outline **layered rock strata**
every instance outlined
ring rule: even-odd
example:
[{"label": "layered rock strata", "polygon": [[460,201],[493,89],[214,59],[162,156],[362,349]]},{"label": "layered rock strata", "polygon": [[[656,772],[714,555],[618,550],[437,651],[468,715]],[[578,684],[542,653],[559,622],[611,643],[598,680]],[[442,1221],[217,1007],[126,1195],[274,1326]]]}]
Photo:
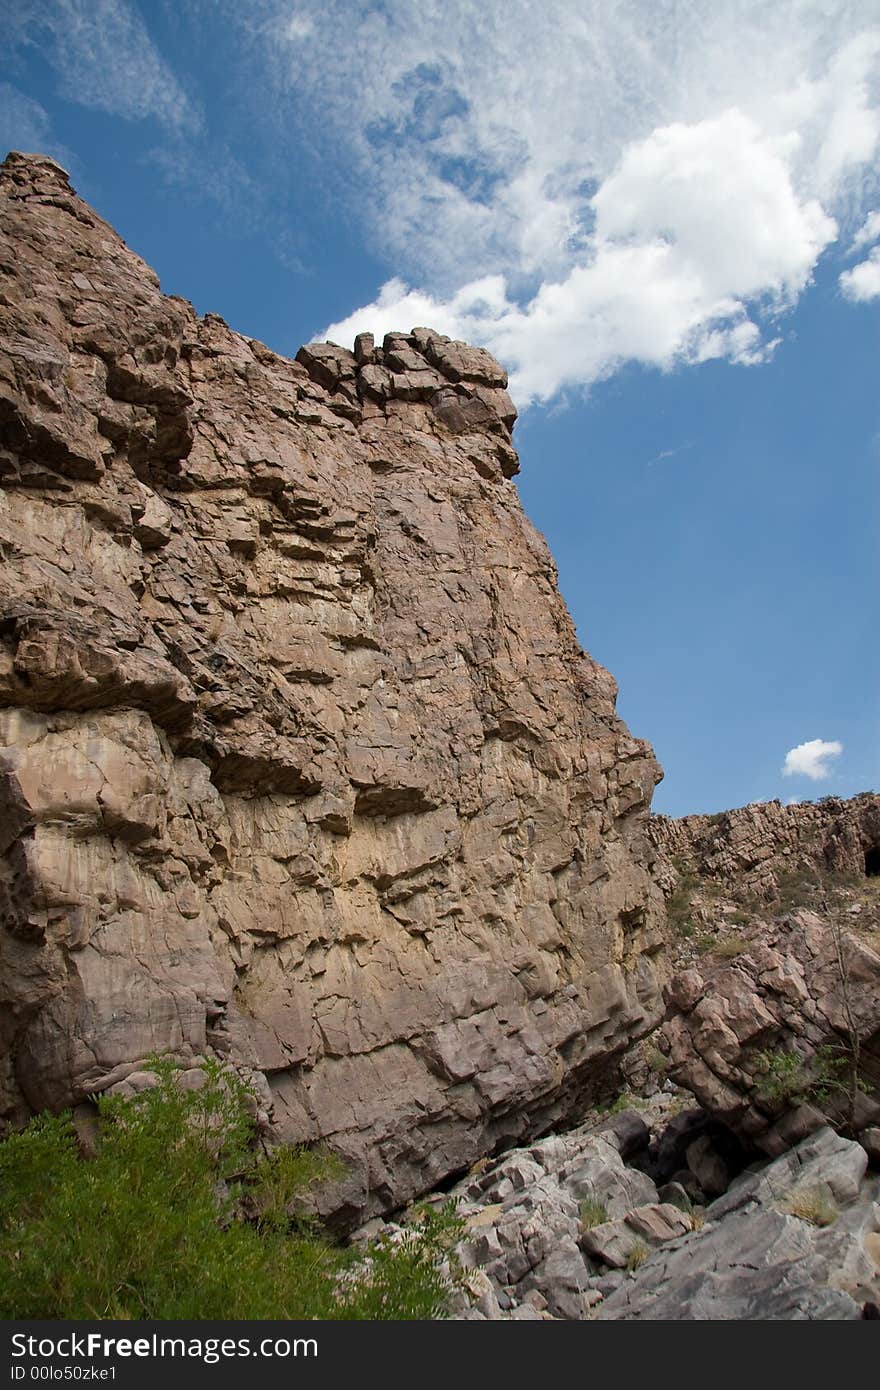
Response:
[{"label": "layered rock strata", "polygon": [[160,290],[155,274],[72,191],[64,171],[45,157],[10,155],[0,172],[0,836],[2,1113],[13,1123],[34,1109],[65,1106],[135,1075],[150,1052],[170,1053],[191,1067],[210,1050],[267,1079],[265,1099],[283,1139],[327,1142],[350,1161],[345,1211],[367,1213],[399,1203],[502,1143],[543,1131],[576,1113],[609,1060],[659,1017],[663,902],[651,876],[645,813],[659,772],[650,750],[615,718],[613,680],[579,648],[545,543],[523,516],[514,485],[513,410],[502,369],[486,354],[422,328],[345,348],[311,343],[292,363]]}]

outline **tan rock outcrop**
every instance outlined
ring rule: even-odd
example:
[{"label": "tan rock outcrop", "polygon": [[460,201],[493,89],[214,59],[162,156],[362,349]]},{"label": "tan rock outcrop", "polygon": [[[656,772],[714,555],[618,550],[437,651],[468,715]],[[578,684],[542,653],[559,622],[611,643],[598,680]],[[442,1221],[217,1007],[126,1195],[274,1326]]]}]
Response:
[{"label": "tan rock outcrop", "polygon": [[524,518],[514,486],[513,411],[502,369],[487,354],[423,329],[345,348],[311,343],[291,363],[160,290],[155,275],[71,190],[65,173],[46,157],[10,155],[0,173],[0,834],[2,1110],[11,1122],[44,1106],[61,1107],[137,1073],[152,1050],[190,1061],[210,1049],[268,1077],[277,1128],[287,1140],[325,1140],[351,1160],[347,1207],[364,1215],[400,1202],[505,1141],[543,1131],[574,1113],[614,1054],[655,1022],[660,1011],[662,900],[651,878],[645,815],[659,771],[651,753],[614,716],[614,681],[579,648],[545,543]]}]

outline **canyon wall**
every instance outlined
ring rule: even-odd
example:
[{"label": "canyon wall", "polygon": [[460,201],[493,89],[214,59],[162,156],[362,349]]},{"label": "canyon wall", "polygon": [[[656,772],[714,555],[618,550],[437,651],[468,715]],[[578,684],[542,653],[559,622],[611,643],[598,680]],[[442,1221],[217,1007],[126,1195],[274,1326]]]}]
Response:
[{"label": "canyon wall", "polygon": [[267,1119],[285,1141],[325,1141],[349,1161],[341,1211],[350,1218],[395,1206],[493,1149],[576,1116],[615,1057],[662,1014],[663,902],[649,870],[658,853],[647,835],[648,806],[659,771],[650,750],[616,719],[614,680],[579,648],[546,545],[523,515],[514,483],[513,410],[502,369],[489,355],[423,329],[346,349],[312,343],[290,362],[160,290],[156,276],[71,189],[65,172],[46,157],[11,154],[0,171],[0,1110],[10,1124],[43,1107],[60,1108],[114,1085],[135,1087],[151,1052],[194,1066],[207,1051],[227,1058],[255,1079]]}]

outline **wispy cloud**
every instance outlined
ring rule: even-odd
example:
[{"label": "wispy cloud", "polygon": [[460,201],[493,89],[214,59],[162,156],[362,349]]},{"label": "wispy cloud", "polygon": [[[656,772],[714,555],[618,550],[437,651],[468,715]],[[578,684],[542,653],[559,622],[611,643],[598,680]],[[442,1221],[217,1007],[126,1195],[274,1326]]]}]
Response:
[{"label": "wispy cloud", "polygon": [[880,239],[880,211],[874,211],[867,217],[850,244],[849,251],[852,254]]},{"label": "wispy cloud", "polygon": [[830,774],[829,762],[841,755],[844,746],[838,741],[825,741],[821,739],[814,739],[796,746],[787,753],[782,771],[784,776],[805,776],[813,781],[825,780]]},{"label": "wispy cloud", "polygon": [[675,447],[662,450],[650,460],[646,466],[650,467],[674,457],[694,447],[695,441],[689,441]]},{"label": "wispy cloud", "polygon": [[8,82],[0,82],[0,158],[9,150],[14,149],[51,154],[71,172],[75,164],[74,156],[54,135],[50,118],[43,106]]},{"label": "wispy cloud", "polygon": [[[486,345],[507,363],[520,405],[588,387],[632,361],[663,370],[716,358],[751,366],[767,360],[779,345],[779,321],[809,285],[820,257],[844,237],[860,250],[880,213],[880,28],[875,0],[725,0],[544,0],[419,0],[386,0],[354,7],[349,0],[326,0],[320,8],[298,0],[181,0],[173,11],[180,33],[197,37],[209,22],[222,38],[235,132],[208,130],[183,75],[172,69],[131,0],[9,0],[4,35],[9,46],[38,45],[66,98],[130,119],[154,117],[167,137],[155,156],[167,175],[190,183],[232,149],[224,185],[237,217],[261,201],[260,189],[314,158],[315,188],[388,269],[388,280],[324,333],[344,342],[366,327],[377,333],[424,323]],[[850,299],[874,297],[874,255],[844,273],[840,289]]]},{"label": "wispy cloud", "polygon": [[4,17],[4,41],[11,46],[35,46],[56,72],[59,94],[67,100],[128,119],[153,117],[172,130],[195,132],[200,126],[200,115],[167,61],[159,53],[136,6],[126,0],[9,0]]}]

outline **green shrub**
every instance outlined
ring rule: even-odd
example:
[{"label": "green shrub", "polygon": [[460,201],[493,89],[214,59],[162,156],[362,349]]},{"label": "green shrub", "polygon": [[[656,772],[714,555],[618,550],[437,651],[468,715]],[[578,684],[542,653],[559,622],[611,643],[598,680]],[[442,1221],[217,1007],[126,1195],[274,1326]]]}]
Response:
[{"label": "green shrub", "polygon": [[760,1074],[756,1089],[759,1096],[772,1102],[791,1102],[800,1103],[812,1099],[824,1101],[834,1094],[848,1094],[848,1086],[843,1073],[848,1065],[847,1056],[832,1046],[826,1045],[819,1048],[810,1060],[793,1051],[762,1051],[755,1054],[755,1062]]},{"label": "green shrub", "polygon": [[670,1064],[669,1058],[655,1045],[651,1044],[645,1048],[645,1061],[650,1071],[657,1075],[664,1075],[668,1072]]},{"label": "green shrub", "polygon": [[717,939],[712,948],[714,954],[723,958],[734,958],[744,953],[748,948],[748,944],[742,938],[733,935]]},{"label": "green shrub", "polygon": [[817,870],[801,868],[779,876],[778,883],[778,893],[776,905],[782,912],[789,912],[814,904],[822,884]]},{"label": "green shrub", "polygon": [[248,1108],[253,1099],[241,1079],[214,1063],[206,1063],[203,1088],[184,1091],[170,1062],[154,1061],[157,1085],[132,1098],[98,1097],[99,1129],[94,1157],[82,1157],[70,1115],[42,1116],[0,1144],[0,1318],[266,1319],[407,1319],[443,1316],[452,1284],[449,1252],[464,1228],[451,1209],[427,1217],[397,1244],[382,1240],[364,1252],[333,1246],[307,1214],[301,1202],[311,1185],[332,1175],[334,1164],[327,1156],[302,1147],[259,1154]]},{"label": "green shrub", "polygon": [[675,888],[667,901],[667,915],[670,926],[684,937],[693,934],[693,925],[691,921],[691,906],[693,894],[700,881],[691,872],[681,872]]},{"label": "green shrub", "polygon": [[647,1103],[644,1099],[628,1091],[624,1090],[609,1102],[595,1107],[597,1114],[604,1117],[615,1116],[629,1109],[642,1109]]}]

